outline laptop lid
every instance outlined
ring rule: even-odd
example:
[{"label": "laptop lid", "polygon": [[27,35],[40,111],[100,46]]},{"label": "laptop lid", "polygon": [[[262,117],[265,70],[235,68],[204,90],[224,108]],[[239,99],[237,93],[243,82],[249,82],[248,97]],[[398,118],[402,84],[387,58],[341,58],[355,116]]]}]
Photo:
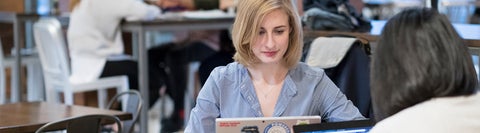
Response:
[{"label": "laptop lid", "polygon": [[293,126],[294,132],[297,133],[367,133],[375,124],[376,123],[372,120],[357,120],[353,121],[335,122],[323,123],[315,124],[301,125],[297,125]]},{"label": "laptop lid", "polygon": [[293,125],[309,124],[320,123],[322,118],[319,116],[288,116],[284,117],[259,117],[237,118],[216,118],[216,133],[230,132],[253,133],[267,133],[272,132],[289,133],[293,133]]}]

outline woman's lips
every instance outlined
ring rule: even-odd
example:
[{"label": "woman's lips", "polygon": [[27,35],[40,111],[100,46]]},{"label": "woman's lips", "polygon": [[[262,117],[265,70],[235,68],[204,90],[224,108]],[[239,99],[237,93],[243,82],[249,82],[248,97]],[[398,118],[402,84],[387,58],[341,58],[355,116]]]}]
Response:
[{"label": "woman's lips", "polygon": [[262,52],[268,57],[272,57],[276,55],[277,51],[268,51],[266,52]]}]

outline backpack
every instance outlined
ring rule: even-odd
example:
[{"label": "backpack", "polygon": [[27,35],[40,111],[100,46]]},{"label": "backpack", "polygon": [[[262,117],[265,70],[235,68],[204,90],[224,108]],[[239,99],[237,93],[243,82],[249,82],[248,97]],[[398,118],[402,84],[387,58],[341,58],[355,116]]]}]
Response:
[{"label": "backpack", "polygon": [[368,19],[364,19],[362,15],[356,12],[354,7],[348,3],[348,0],[304,0],[303,3],[305,12],[302,18],[302,22],[304,26],[309,29],[316,30],[338,31],[342,31],[351,32],[351,31],[358,32],[369,32],[372,27]]}]

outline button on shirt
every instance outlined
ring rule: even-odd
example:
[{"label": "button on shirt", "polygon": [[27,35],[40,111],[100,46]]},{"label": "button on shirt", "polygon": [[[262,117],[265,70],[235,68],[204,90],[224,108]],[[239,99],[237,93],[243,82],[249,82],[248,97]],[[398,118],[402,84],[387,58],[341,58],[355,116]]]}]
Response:
[{"label": "button on shirt", "polygon": [[[215,132],[215,118],[222,118],[247,117],[263,117],[260,105],[251,80],[247,68],[237,62],[233,62],[225,66],[215,68],[206,82],[198,96],[196,106],[192,109],[189,121],[185,132]],[[290,116],[308,116],[317,115],[321,116],[323,121],[332,122],[365,119],[356,108],[325,74],[322,69],[315,69],[310,67],[303,63],[299,63],[296,67],[292,68],[288,73],[274,109],[273,117]]]}]

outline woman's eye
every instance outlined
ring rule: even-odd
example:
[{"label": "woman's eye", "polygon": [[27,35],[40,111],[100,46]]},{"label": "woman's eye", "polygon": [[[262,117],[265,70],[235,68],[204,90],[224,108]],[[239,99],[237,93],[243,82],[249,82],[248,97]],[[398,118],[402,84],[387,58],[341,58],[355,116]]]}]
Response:
[{"label": "woman's eye", "polygon": [[280,34],[284,33],[285,30],[276,30],[275,32],[276,34]]},{"label": "woman's eye", "polygon": [[260,30],[259,35],[261,35],[265,34],[265,31],[261,31]]}]

